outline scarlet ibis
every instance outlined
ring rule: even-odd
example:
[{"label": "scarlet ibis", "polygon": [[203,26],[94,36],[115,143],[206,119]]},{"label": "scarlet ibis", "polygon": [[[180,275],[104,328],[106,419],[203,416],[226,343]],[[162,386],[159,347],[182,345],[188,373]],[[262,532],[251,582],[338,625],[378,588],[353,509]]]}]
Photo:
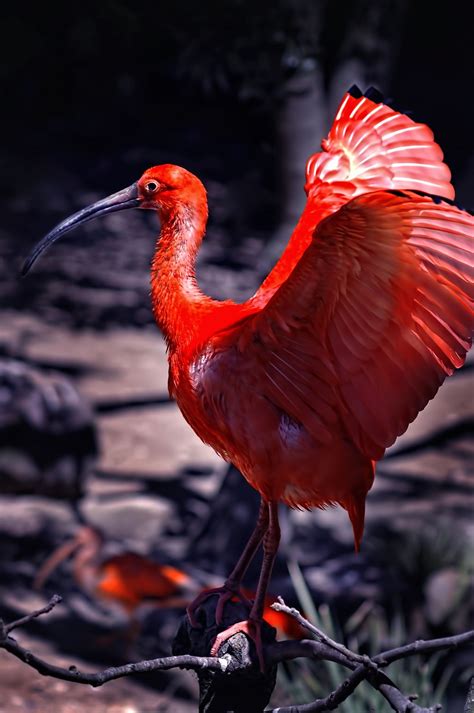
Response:
[{"label": "scarlet ibis", "polygon": [[[65,542],[46,559],[38,570],[34,582],[34,589],[41,589],[59,565],[67,558],[73,556],[73,577],[77,584],[91,596],[121,605],[131,617],[141,604],[150,603],[162,608],[169,607],[185,607],[199,589],[197,581],[181,570],[173,566],[161,564],[149,558],[134,552],[127,551],[108,557],[104,555],[104,537],[97,529],[89,526],[82,526],[73,538]],[[278,600],[274,596],[266,594],[263,618],[280,632],[291,638],[303,638],[304,632],[295,620],[283,612],[276,611],[270,606]],[[255,599],[255,592],[246,589],[241,592],[250,600]],[[206,592],[215,591],[207,587]],[[133,628],[132,635],[137,632]]]},{"label": "scarlet ibis", "polygon": [[127,551],[113,556],[105,557],[103,553],[104,541],[103,535],[95,528],[85,526],[80,528],[74,537],[59,547],[42,565],[35,578],[34,588],[40,589],[60,563],[68,557],[73,555],[73,576],[79,586],[93,596],[118,603],[131,615],[142,604],[146,602],[154,603],[160,606],[185,606],[198,588],[197,584],[184,572],[172,566],[158,563],[140,554]]},{"label": "scarlet ibis", "polygon": [[[474,218],[451,203],[454,193],[449,170],[429,128],[390,108],[373,89],[363,94],[355,86],[344,95],[321,152],[309,157],[306,169],[307,204],[283,254],[255,294],[243,304],[212,299],[200,292],[195,275],[195,258],[207,225],[207,195],[201,181],[182,167],[165,164],[148,169],[135,184],[68,217],[41,240],[23,266],[26,273],[45,248],[73,228],[101,215],[133,207],[156,210],[162,226],[151,266],[152,309],[168,345],[170,393],[199,437],[236,466],[262,497],[258,522],[237,564],[219,592],[218,620],[225,602],[240,592],[240,582],[262,541],[263,559],[257,591],[248,618],[217,636],[212,652],[231,634],[242,630],[252,635],[263,667],[260,626],[267,588],[280,538],[277,508],[280,501],[297,508],[321,508],[339,503],[349,513],[357,550],[363,533],[366,496],[373,482],[375,463],[435,394],[445,378],[464,363],[474,323],[472,282]],[[191,619],[207,593],[202,594],[189,608]]]}]

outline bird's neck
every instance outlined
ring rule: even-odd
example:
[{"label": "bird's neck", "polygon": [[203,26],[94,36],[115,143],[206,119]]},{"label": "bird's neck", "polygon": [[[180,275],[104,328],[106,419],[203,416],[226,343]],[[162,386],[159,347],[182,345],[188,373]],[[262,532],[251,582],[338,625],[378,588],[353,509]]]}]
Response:
[{"label": "bird's neck", "polygon": [[163,333],[169,349],[173,352],[186,350],[195,341],[212,300],[201,292],[196,281],[195,270],[197,252],[204,236],[207,220],[207,206],[178,205],[166,213],[160,215],[161,229],[152,263],[151,284],[152,308],[158,325]]},{"label": "bird's neck", "polygon": [[102,538],[91,528],[84,528],[79,534],[79,547],[74,558],[73,569],[76,580],[84,587],[92,589],[96,583],[97,573],[101,559],[100,555],[103,544]]}]

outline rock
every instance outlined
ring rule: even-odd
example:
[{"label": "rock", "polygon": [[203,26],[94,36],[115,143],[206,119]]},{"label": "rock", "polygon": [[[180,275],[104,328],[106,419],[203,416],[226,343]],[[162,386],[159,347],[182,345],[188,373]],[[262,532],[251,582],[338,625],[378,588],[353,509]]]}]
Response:
[{"label": "rock", "polygon": [[17,540],[24,538],[40,540],[43,534],[48,532],[48,542],[50,538],[53,543],[71,536],[77,526],[75,518],[68,504],[56,501],[46,497],[30,496],[19,498],[12,495],[0,496],[0,540],[3,544],[8,537]]},{"label": "rock", "polygon": [[151,407],[143,407],[133,410],[129,409],[108,414],[102,414],[99,423],[100,440],[103,450],[100,462],[100,470],[118,475],[131,473],[160,479],[180,476],[189,469],[198,470],[205,474],[210,474],[226,468],[224,462],[194,434],[173,402],[161,408]]},{"label": "rock", "polygon": [[47,495],[57,498],[77,498],[83,491],[85,480],[97,453],[95,426],[89,405],[67,378],[57,373],[44,371],[13,359],[0,359],[0,493],[33,493]]},{"label": "rock", "polygon": [[52,326],[39,319],[4,311],[0,313],[0,347],[21,353],[28,361],[65,371],[75,378],[81,393],[88,398],[96,411],[102,453],[100,469],[118,475],[143,474],[161,479],[165,477],[179,477],[182,472],[197,468],[208,473],[223,473],[226,467],[223,461],[195,435],[180,413],[176,404],[168,401],[168,367],[165,344],[156,327],[149,331],[132,328],[110,328],[105,335],[90,329],[74,331],[58,325]]},{"label": "rock", "polygon": [[85,498],[81,509],[88,523],[100,529],[108,539],[115,539],[132,544],[136,544],[143,552],[148,552],[166,527],[174,511],[173,505],[164,499],[155,496],[129,495],[116,500],[111,500],[107,502],[93,498]]},{"label": "rock", "polygon": [[25,495],[20,498],[14,495],[0,496],[0,601],[4,606],[7,596],[11,596],[19,606],[25,598],[25,592],[31,592],[33,580],[40,566],[55,548],[70,538],[77,528],[78,524],[75,514],[67,502],[37,496]]}]

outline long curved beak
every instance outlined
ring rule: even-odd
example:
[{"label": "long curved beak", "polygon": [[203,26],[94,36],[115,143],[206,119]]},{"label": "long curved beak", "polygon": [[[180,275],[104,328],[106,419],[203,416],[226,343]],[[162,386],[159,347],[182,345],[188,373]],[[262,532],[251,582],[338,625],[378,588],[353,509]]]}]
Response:
[{"label": "long curved beak", "polygon": [[24,276],[29,272],[35,262],[45,250],[63,235],[76,227],[97,217],[114,212],[132,208],[139,207],[141,200],[138,195],[138,185],[135,183],[130,186],[107,197],[81,210],[70,216],[60,223],[41,240],[33,249],[24,263],[20,274]]}]

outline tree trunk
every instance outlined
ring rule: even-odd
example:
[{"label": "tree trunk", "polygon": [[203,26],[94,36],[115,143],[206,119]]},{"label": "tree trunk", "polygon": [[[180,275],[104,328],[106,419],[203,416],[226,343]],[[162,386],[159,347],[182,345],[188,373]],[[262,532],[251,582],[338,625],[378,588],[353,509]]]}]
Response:
[{"label": "tree trunk", "polygon": [[304,207],[306,200],[304,189],[305,166],[309,156],[320,149],[320,143],[327,128],[327,104],[324,92],[322,70],[315,64],[299,71],[288,80],[283,89],[283,97],[276,115],[276,125],[277,155],[276,168],[278,179],[277,185],[279,198],[278,226],[271,240],[265,247],[262,253],[259,267],[262,275],[266,275],[273,266],[287,243]]},{"label": "tree trunk", "polygon": [[[270,271],[286,245],[305,206],[306,198],[304,191],[306,160],[314,153],[320,151],[321,141],[327,134],[342,96],[354,84],[358,84],[363,91],[368,85],[375,84],[382,92],[387,90],[391,72],[402,36],[401,27],[407,0],[359,0],[346,8],[345,24],[346,30],[333,64],[329,69],[330,77],[325,77],[322,65],[307,59],[298,71],[288,80],[283,88],[283,99],[276,116],[278,190],[279,194],[279,223],[272,238],[263,249],[259,265],[262,278]],[[331,33],[331,29],[321,22],[321,27]],[[336,15],[332,21],[341,21]]]}]

